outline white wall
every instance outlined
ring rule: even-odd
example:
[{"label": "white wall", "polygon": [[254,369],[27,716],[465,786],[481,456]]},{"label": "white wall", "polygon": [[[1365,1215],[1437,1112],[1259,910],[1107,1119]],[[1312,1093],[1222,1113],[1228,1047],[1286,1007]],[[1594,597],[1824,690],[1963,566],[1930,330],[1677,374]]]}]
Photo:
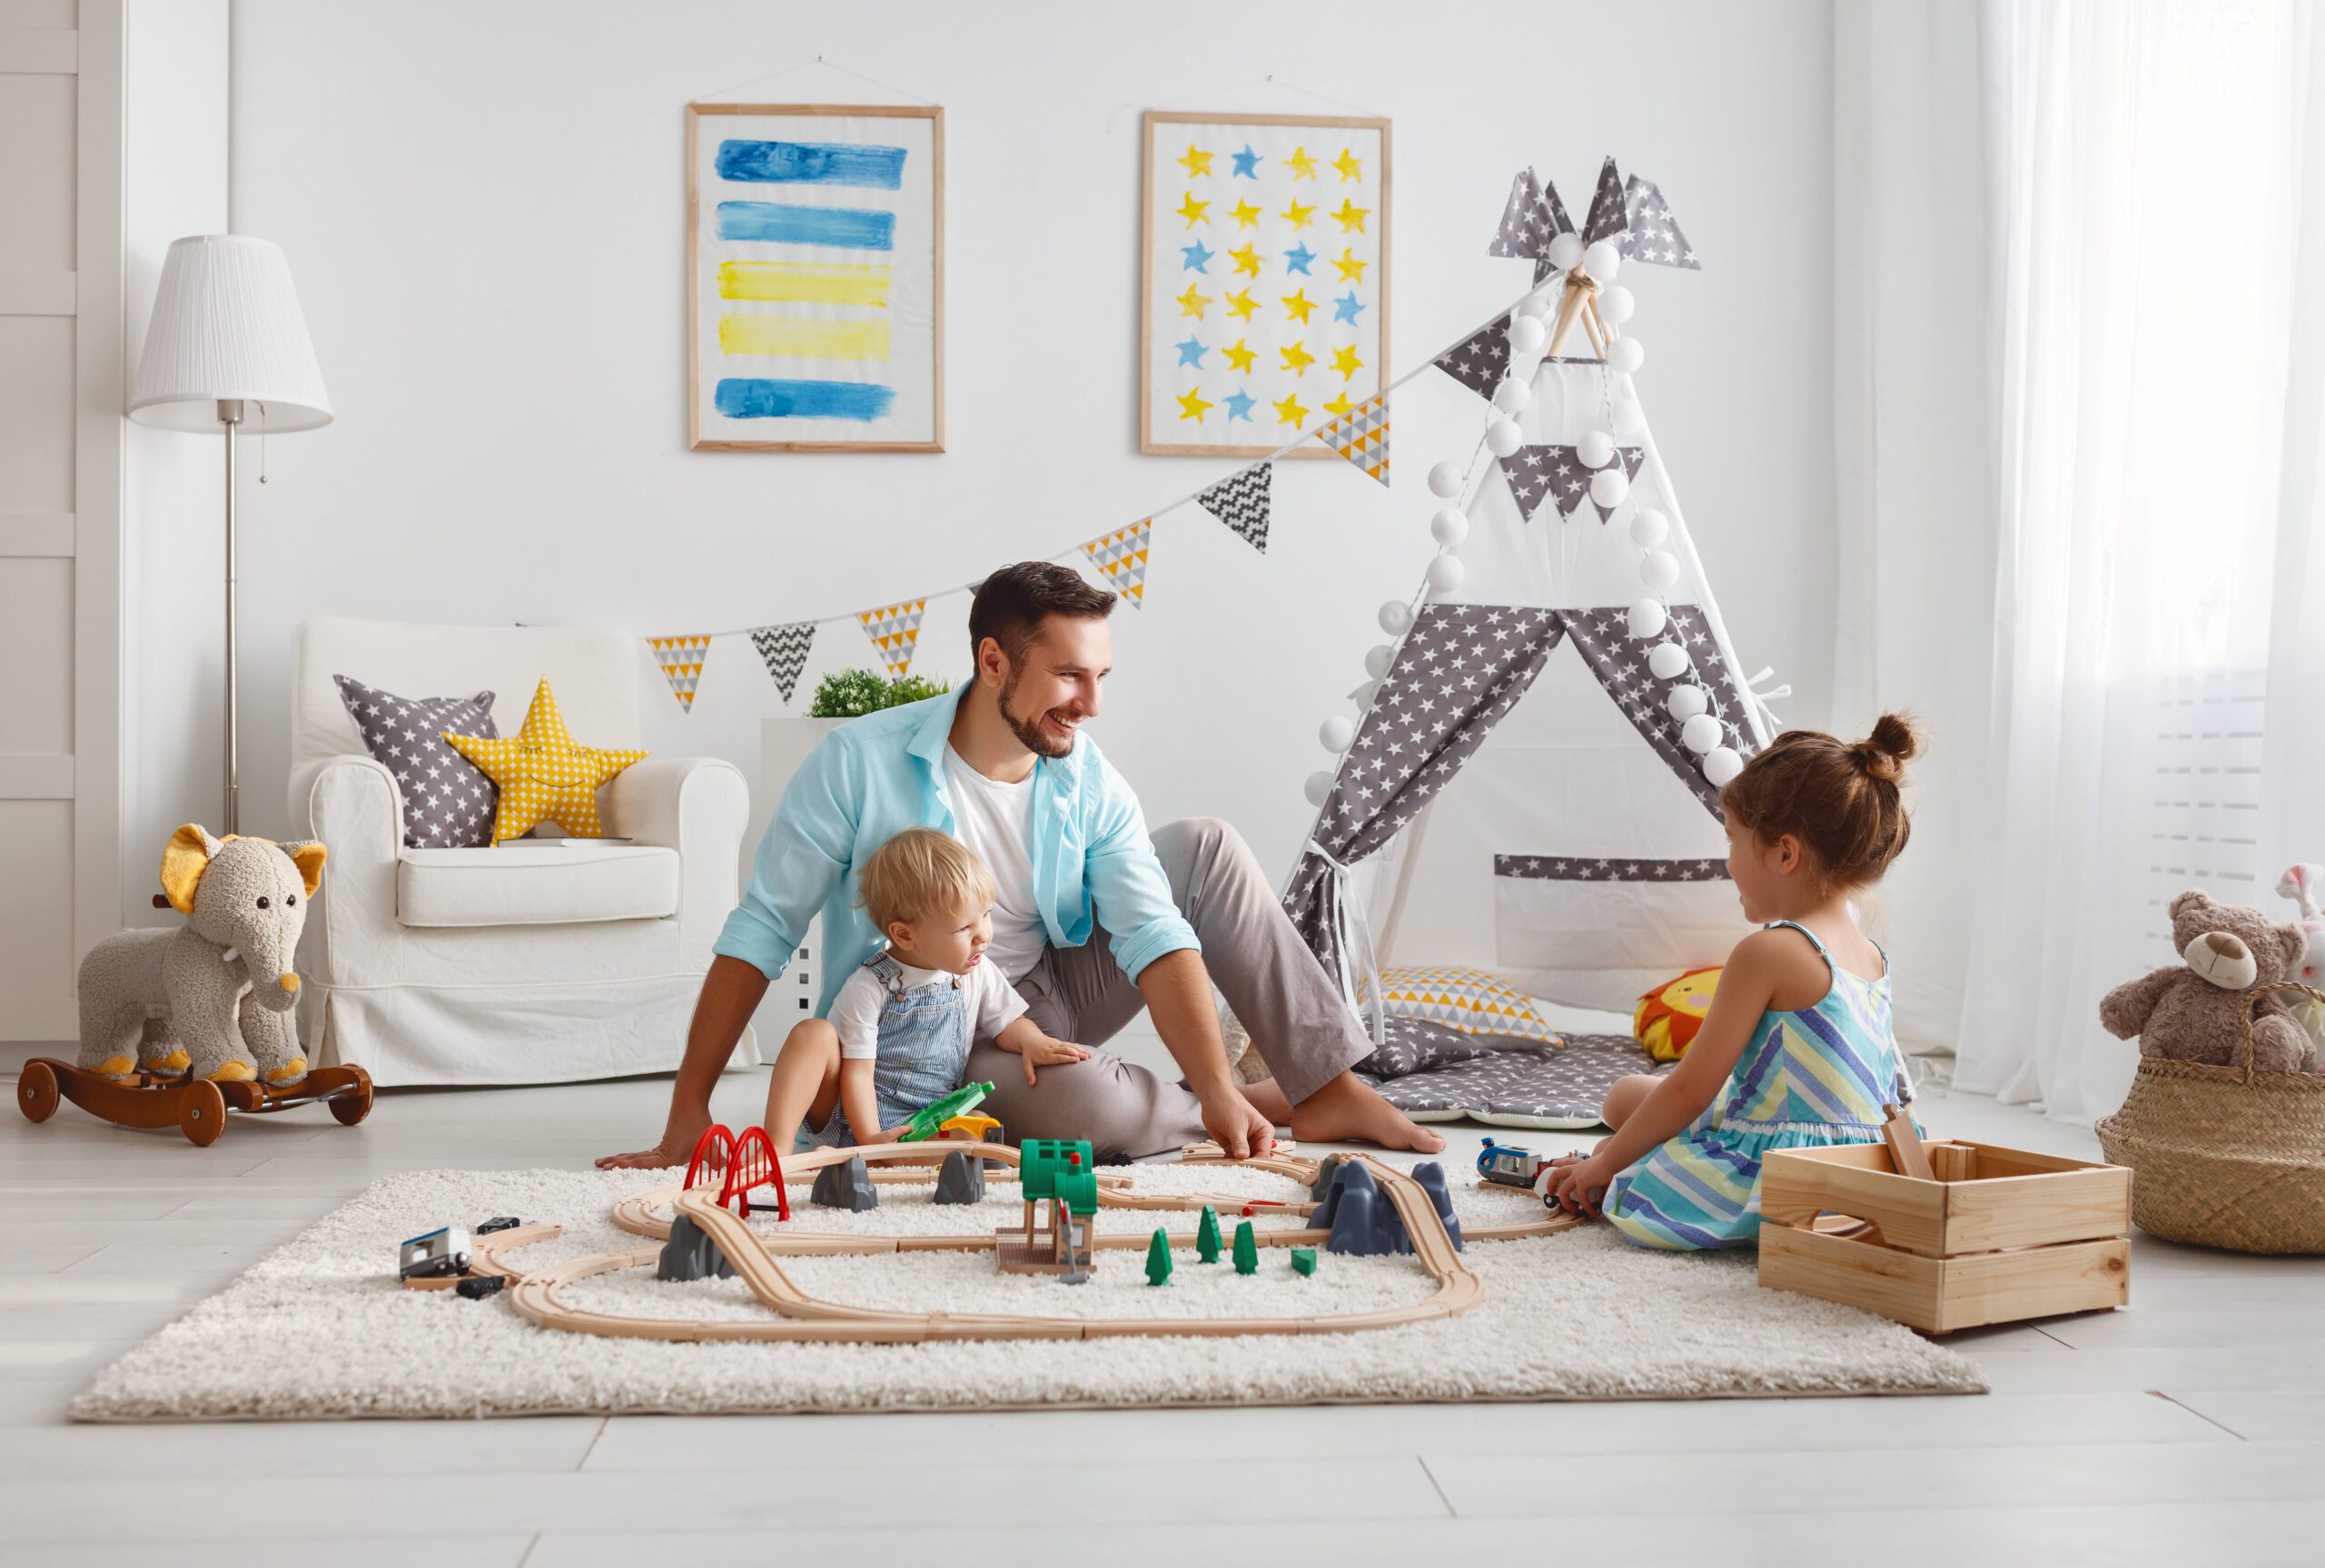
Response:
[{"label": "white wall", "polygon": [[[1355,1],[1323,13],[1194,0],[1164,9],[1066,4],[338,4],[239,0],[232,22],[232,225],[286,248],[339,416],[329,429],[272,443],[269,486],[244,488],[245,827],[283,830],[291,624],[312,612],[466,623],[585,622],[643,634],[746,625],[870,606],[1095,536],[1226,469],[1222,461],[1138,457],[1133,439],[1139,112],[1147,106],[1333,112],[1260,79],[1267,72],[1395,118],[1392,373],[1454,338],[1524,287],[1527,264],[1484,255],[1513,168],[1536,163],[1581,211],[1604,153],[1659,182],[1707,262],[1702,274],[1637,268],[1643,396],[1746,666],[1772,662],[1800,689],[1786,717],[1818,720],[1829,690],[1833,536],[1830,281],[1831,14],[1827,4],[1420,6]],[[947,107],[948,448],[942,457],[692,453],[685,449],[682,105],[821,54]],[[1378,603],[1408,594],[1430,553],[1423,471],[1476,439],[1479,405],[1452,381],[1431,375],[1396,400],[1393,493],[1335,462],[1281,467],[1273,543],[1264,558],[1192,510],[1158,522],[1148,609],[1114,617],[1118,667],[1097,734],[1158,822],[1195,812],[1230,816],[1280,873],[1309,825],[1300,782],[1323,761],[1313,729],[1360,679]],[[758,722],[781,705],[747,641],[717,644],[690,716],[662,695],[649,708],[651,745],[727,756],[757,775]],[[140,606],[153,648],[206,650],[217,638],[215,579],[193,567]],[[198,814],[217,765],[213,736],[156,721],[140,737],[147,777],[190,779]],[[764,101],[896,101],[831,71],[812,69],[755,88]],[[916,670],[963,674],[965,599],[933,606]],[[153,794],[131,826],[131,860],[143,863],[184,808]],[[824,629],[816,667],[871,661],[858,631]],[[146,678],[175,705],[205,673],[149,657]],[[512,723],[529,693],[501,694]]]}]

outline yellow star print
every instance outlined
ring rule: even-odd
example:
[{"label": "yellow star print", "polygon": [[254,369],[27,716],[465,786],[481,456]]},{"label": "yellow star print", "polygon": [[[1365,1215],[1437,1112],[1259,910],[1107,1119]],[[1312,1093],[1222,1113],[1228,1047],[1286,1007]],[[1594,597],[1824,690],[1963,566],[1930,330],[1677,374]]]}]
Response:
[{"label": "yellow star print", "polygon": [[1255,227],[1261,214],[1260,208],[1239,197],[1236,206],[1230,211],[1239,228]]},{"label": "yellow star print", "polygon": [[1280,423],[1301,427],[1308,420],[1308,411],[1299,401],[1298,397],[1295,393],[1284,399],[1271,402],[1278,414]]},{"label": "yellow star print", "polygon": [[1174,161],[1186,167],[1190,178],[1201,175],[1209,175],[1212,172],[1211,164],[1213,153],[1207,151],[1200,151],[1191,143],[1185,154]]},{"label": "yellow star print", "polygon": [[1279,350],[1283,360],[1282,369],[1297,375],[1304,376],[1305,369],[1313,362],[1313,356],[1305,351],[1304,341],[1296,341],[1289,345],[1281,347]]},{"label": "yellow star print", "polygon": [[1305,152],[1304,147],[1299,147],[1284,162],[1293,172],[1293,178],[1313,180],[1316,161]]},{"label": "yellow star print", "polygon": [[1247,374],[1251,370],[1255,358],[1255,351],[1249,349],[1244,340],[1239,338],[1236,343],[1222,350],[1235,372]]},{"label": "yellow star print", "polygon": [[1338,347],[1334,350],[1332,368],[1342,375],[1345,380],[1352,377],[1356,370],[1362,368],[1362,362],[1358,357],[1355,346],[1350,345]]},{"label": "yellow star print", "polygon": [[1185,225],[1189,230],[1198,222],[1208,222],[1207,209],[1210,202],[1196,200],[1189,192],[1183,197],[1182,206],[1176,210],[1177,214],[1185,219]]},{"label": "yellow star print", "polygon": [[443,740],[493,780],[500,790],[492,835],[495,845],[527,834],[545,818],[576,837],[603,837],[596,800],[597,788],[648,754],[645,750],[609,750],[583,745],[571,736],[559,714],[549,679],[542,678],[517,736],[490,738],[441,732]]},{"label": "yellow star print", "polygon": [[1352,247],[1344,247],[1343,255],[1331,263],[1339,270],[1340,281],[1362,283],[1364,271],[1370,262],[1353,258]]},{"label": "yellow star print", "polygon": [[1315,209],[1314,205],[1302,206],[1295,201],[1290,203],[1282,216],[1295,229],[1302,229],[1311,225]]},{"label": "yellow star print", "polygon": [[1360,179],[1361,172],[1361,161],[1354,157],[1349,149],[1343,148],[1331,164],[1339,173],[1343,182]]},{"label": "yellow star print", "polygon": [[1354,207],[1350,200],[1344,197],[1340,208],[1329,215],[1341,224],[1344,233],[1351,232],[1364,232],[1364,224],[1370,210]]},{"label": "yellow star print", "polygon": [[1310,313],[1318,303],[1304,297],[1304,287],[1295,291],[1294,295],[1281,297],[1288,315],[1304,324],[1308,321]]},{"label": "yellow star print", "polygon": [[1228,253],[1234,264],[1235,271],[1255,277],[1261,273],[1261,263],[1256,252],[1255,243],[1247,242],[1244,246],[1229,250]]},{"label": "yellow star print", "polygon": [[1248,290],[1243,290],[1224,296],[1230,313],[1237,318],[1248,321],[1252,320],[1257,308],[1257,301],[1252,298]]},{"label": "yellow star print", "polygon": [[1344,389],[1321,406],[1337,418],[1344,419],[1361,405],[1350,400]]},{"label": "yellow star print", "polygon": [[1200,421],[1213,404],[1202,397],[1198,388],[1185,394],[1179,395],[1178,399],[1182,407],[1181,420],[1192,419]]},{"label": "yellow star print", "polygon": [[1202,294],[1197,285],[1191,283],[1183,293],[1176,298],[1183,316],[1193,316],[1199,319],[1202,318],[1207,308],[1213,301],[1212,297]]}]

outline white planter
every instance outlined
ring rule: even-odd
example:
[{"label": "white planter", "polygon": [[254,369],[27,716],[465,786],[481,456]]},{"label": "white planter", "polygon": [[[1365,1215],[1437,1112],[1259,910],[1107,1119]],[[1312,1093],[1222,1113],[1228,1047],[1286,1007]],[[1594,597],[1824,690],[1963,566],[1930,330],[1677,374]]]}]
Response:
[{"label": "white planter", "polygon": [[[759,843],[786,787],[812,750],[846,719],[778,715],[762,720],[761,771],[753,794],[751,824],[745,836],[742,874],[747,879]],[[797,958],[771,988],[757,1016],[761,1027],[776,1027],[767,1049],[772,1053],[792,1024],[809,1016],[819,991],[823,960],[821,920],[814,919],[801,944],[806,957]]]}]

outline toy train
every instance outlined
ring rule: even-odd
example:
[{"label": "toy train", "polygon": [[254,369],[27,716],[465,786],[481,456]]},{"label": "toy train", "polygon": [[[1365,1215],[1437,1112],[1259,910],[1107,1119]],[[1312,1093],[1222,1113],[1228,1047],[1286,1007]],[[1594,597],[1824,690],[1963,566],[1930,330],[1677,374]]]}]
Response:
[{"label": "toy train", "polygon": [[1479,1176],[1486,1181],[1532,1190],[1541,1171],[1551,1160],[1521,1148],[1498,1145],[1489,1138],[1484,1141],[1477,1161]]}]

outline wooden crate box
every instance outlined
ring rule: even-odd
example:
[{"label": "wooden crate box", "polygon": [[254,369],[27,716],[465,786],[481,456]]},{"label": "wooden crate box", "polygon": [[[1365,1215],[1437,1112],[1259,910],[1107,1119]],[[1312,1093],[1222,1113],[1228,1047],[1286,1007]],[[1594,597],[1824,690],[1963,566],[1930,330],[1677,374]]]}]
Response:
[{"label": "wooden crate box", "polygon": [[[1775,1151],[1763,1163],[1758,1283],[1857,1307],[1932,1333],[2124,1305],[2127,1297],[2131,1170],[1966,1141],[1925,1144],[1935,1180],[1899,1175],[1885,1144]],[[1843,1229],[1828,1215],[1865,1223]]]}]

